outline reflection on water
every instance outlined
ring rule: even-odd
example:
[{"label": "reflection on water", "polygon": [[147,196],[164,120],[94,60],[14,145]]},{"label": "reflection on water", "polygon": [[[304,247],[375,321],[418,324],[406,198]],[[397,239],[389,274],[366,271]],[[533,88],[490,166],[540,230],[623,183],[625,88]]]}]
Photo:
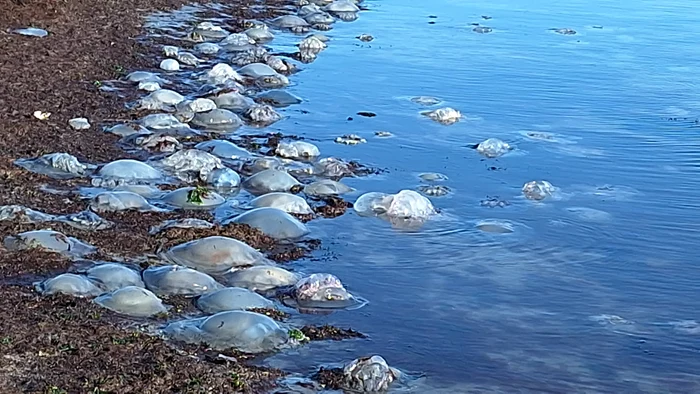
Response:
[{"label": "reflection on water", "polygon": [[[388,169],[388,175],[345,180],[360,194],[373,191],[391,193],[421,186],[416,174],[435,171],[449,177],[439,183],[453,191],[445,197],[430,197],[441,214],[416,232],[397,231],[384,221],[349,213],[339,219],[312,221],[309,226],[335,258],[298,262],[305,271],[332,272],[371,302],[364,309],[308,318],[352,327],[370,335],[371,340],[316,344],[271,358],[268,363],[306,374],[320,365],[376,353],[406,371],[425,374],[425,379],[406,391],[440,393],[493,392],[692,392],[700,389],[697,339],[700,273],[694,266],[700,233],[700,149],[698,83],[700,60],[695,54],[700,16],[692,2],[615,1],[521,2],[505,0],[475,4],[458,0],[418,2],[368,0],[360,20],[334,28],[327,51],[298,75],[289,90],[307,101],[284,110],[290,117],[273,128],[314,138],[324,154],[357,160]],[[523,199],[520,190],[525,182],[546,179],[559,189],[559,198],[536,202]],[[517,148],[498,159],[485,159],[469,146],[494,136]],[[419,112],[447,106],[459,110],[465,117],[448,127],[432,121]],[[356,133],[368,143],[349,147],[332,143],[335,137]],[[480,23],[494,29],[486,34],[476,34],[471,23]],[[443,101],[436,104],[409,98],[428,95]],[[480,202],[494,197],[505,203],[494,208]],[[554,34],[549,28],[570,28],[576,35]],[[370,44],[354,39],[365,32],[376,37]],[[371,118],[355,116],[359,110],[378,114]],[[377,131],[391,132],[393,138],[377,138]]]}]

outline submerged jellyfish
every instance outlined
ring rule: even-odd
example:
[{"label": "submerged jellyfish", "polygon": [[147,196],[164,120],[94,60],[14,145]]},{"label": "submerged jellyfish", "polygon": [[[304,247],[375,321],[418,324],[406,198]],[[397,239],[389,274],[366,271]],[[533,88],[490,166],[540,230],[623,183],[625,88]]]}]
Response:
[{"label": "submerged jellyfish", "polygon": [[236,310],[244,310],[254,308],[271,308],[274,304],[272,301],[248,289],[237,287],[228,287],[201,296],[197,299],[196,304],[197,308],[203,312],[209,314],[213,314],[225,311]]},{"label": "submerged jellyfish", "polygon": [[146,317],[167,312],[167,309],[162,302],[153,292],[138,286],[128,286],[116,290],[110,293],[97,297],[94,302],[103,307],[122,314],[135,317]]},{"label": "submerged jellyfish", "polygon": [[512,148],[510,145],[499,139],[495,138],[490,138],[478,144],[476,148],[477,151],[484,156],[490,158],[495,158],[501,156],[511,150]]},{"label": "submerged jellyfish", "polygon": [[210,274],[221,274],[232,270],[250,266],[270,264],[262,254],[245,243],[236,239],[219,236],[213,236],[188,242],[175,246],[162,254],[163,258],[173,263],[192,268]]},{"label": "submerged jellyfish", "polygon": [[280,327],[277,322],[264,315],[252,312],[236,310],[221,312],[209,317],[182,321],[169,324],[165,329],[165,333],[172,338],[189,343],[199,343],[204,342],[216,349],[235,348],[240,351],[248,353],[260,353],[274,350],[286,344],[289,340],[289,333]]},{"label": "submerged jellyfish", "polygon": [[522,189],[523,194],[527,199],[539,201],[552,196],[556,190],[556,189],[552,184],[547,181],[530,181],[525,184]]},{"label": "submerged jellyfish", "polygon": [[454,109],[449,107],[441,108],[431,111],[427,112],[423,112],[422,114],[437,122],[447,125],[452,124],[456,122],[462,118],[462,114],[458,111]]}]

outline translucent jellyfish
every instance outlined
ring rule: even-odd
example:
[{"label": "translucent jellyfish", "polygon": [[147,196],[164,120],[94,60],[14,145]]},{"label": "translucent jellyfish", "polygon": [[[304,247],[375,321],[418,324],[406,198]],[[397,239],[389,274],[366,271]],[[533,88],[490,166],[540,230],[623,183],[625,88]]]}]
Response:
[{"label": "translucent jellyfish", "polygon": [[420,192],[428,196],[438,197],[447,195],[452,191],[448,186],[442,185],[421,185],[416,189]]},{"label": "translucent jellyfish", "polygon": [[389,194],[377,192],[370,192],[360,196],[353,205],[353,209],[361,216],[374,216],[384,214],[388,211],[394,196]]},{"label": "translucent jellyfish", "polygon": [[219,45],[226,47],[229,47],[225,49],[232,50],[236,50],[236,47],[248,47],[251,45],[255,44],[255,41],[245,33],[234,33],[229,35],[219,42]]},{"label": "translucent jellyfish", "polygon": [[513,233],[515,230],[513,224],[507,221],[497,220],[483,220],[476,223],[476,228],[482,231],[487,233],[504,234]]},{"label": "translucent jellyfish", "polygon": [[262,125],[268,125],[278,121],[283,117],[270,106],[265,104],[254,104],[246,109],[244,116],[251,122]]},{"label": "translucent jellyfish", "polygon": [[176,130],[189,129],[188,125],[179,121],[176,117],[170,114],[151,114],[139,119],[142,126],[148,129],[156,131],[166,131],[170,132]]},{"label": "translucent jellyfish", "polygon": [[279,209],[291,214],[312,214],[313,211],[305,199],[297,195],[288,193],[274,192],[257,197],[250,202],[250,205],[255,208],[269,207]]},{"label": "translucent jellyfish", "polygon": [[394,196],[386,212],[387,216],[397,218],[403,218],[420,219],[424,220],[428,218],[436,212],[430,200],[416,192],[411,190],[402,190]]},{"label": "translucent jellyfish", "polygon": [[276,154],[282,157],[295,159],[298,158],[310,158],[319,156],[320,152],[317,146],[313,144],[307,142],[301,141],[294,141],[292,142],[280,142],[277,147],[275,151]]},{"label": "translucent jellyfish", "polygon": [[336,181],[324,179],[325,180],[320,180],[307,185],[304,188],[304,193],[311,196],[320,197],[335,196],[352,192],[352,191],[356,190],[346,185]]},{"label": "translucent jellyfish", "polygon": [[157,208],[148,203],[148,201],[141,196],[132,192],[122,191],[116,192],[106,192],[100,193],[93,198],[90,203],[90,209],[96,212],[111,212],[127,210],[152,211],[161,211]]},{"label": "translucent jellyfish", "polygon": [[204,112],[210,111],[217,108],[216,104],[213,100],[206,98],[198,98],[194,100],[186,100],[181,102],[177,107],[178,110],[190,111],[195,113]]},{"label": "translucent jellyfish", "polygon": [[149,229],[149,234],[154,235],[159,233],[167,229],[172,228],[186,228],[205,229],[209,229],[214,227],[213,223],[200,219],[186,218],[184,219],[179,219],[167,220],[157,225],[153,226]]},{"label": "translucent jellyfish", "polygon": [[276,107],[286,107],[292,105],[301,103],[303,101],[300,97],[296,96],[289,92],[285,90],[272,90],[261,93],[256,96],[256,101],[266,103]]},{"label": "translucent jellyfish", "polygon": [[239,82],[244,81],[240,74],[235,71],[230,65],[223,63],[217,64],[210,70],[200,78],[210,84],[216,85],[220,85],[230,81]]},{"label": "translucent jellyfish", "polygon": [[217,106],[217,107],[240,113],[244,112],[247,108],[254,104],[254,102],[252,99],[237,92],[226,92],[228,93],[223,93],[216,96],[213,99]]},{"label": "translucent jellyfish", "polygon": [[456,122],[463,116],[460,112],[452,108],[446,107],[427,112],[423,112],[422,114],[428,117],[437,122],[448,125]]},{"label": "translucent jellyfish", "polygon": [[547,181],[530,181],[525,184],[522,189],[522,192],[527,199],[539,201],[552,196],[556,190],[556,189],[552,184]]},{"label": "translucent jellyfish", "polygon": [[168,81],[161,78],[156,74],[151,72],[141,71],[134,71],[126,76],[126,79],[131,82],[138,83],[146,81],[150,81],[157,82],[163,84],[168,83]]},{"label": "translucent jellyfish", "polygon": [[[258,157],[244,162],[241,168],[241,172],[248,175],[253,175],[262,172],[266,170],[272,169],[281,171],[286,172],[283,164],[278,158],[274,157]],[[266,191],[262,190],[258,191],[253,191],[252,193],[257,195],[267,193]],[[292,187],[296,190],[301,190],[301,183]]]},{"label": "translucent jellyfish", "polygon": [[17,221],[21,223],[38,223],[56,220],[55,216],[38,211],[19,205],[6,205],[4,206],[0,206],[0,221],[4,221],[8,220]]},{"label": "translucent jellyfish", "polygon": [[347,308],[348,307],[357,306],[360,302],[351,294],[345,289],[341,282],[336,276],[325,273],[317,273],[303,278],[296,283],[292,291],[292,295],[298,307],[304,308],[325,309]]},{"label": "translucent jellyfish", "polygon": [[277,288],[290,286],[296,284],[300,278],[298,274],[291,272],[279,267],[271,266],[257,266],[228,273],[224,277],[225,283],[230,286],[245,288],[252,291],[265,292]]},{"label": "translucent jellyfish", "polygon": [[360,392],[384,392],[388,390],[392,383],[400,378],[401,374],[397,369],[389,367],[385,360],[381,356],[375,355],[375,356],[359,358],[346,365],[343,369],[344,385],[346,388]]},{"label": "translucent jellyfish", "polygon": [[177,71],[181,68],[177,60],[173,59],[164,59],[166,60],[162,60],[160,64],[160,68],[165,71]]},{"label": "translucent jellyfish", "polygon": [[104,230],[113,227],[115,224],[102,218],[93,212],[87,210],[76,213],[64,215],[57,217],[56,220],[57,221],[67,224],[72,227],[84,230],[91,231]]},{"label": "translucent jellyfish", "polygon": [[123,179],[132,180],[154,180],[163,178],[161,172],[147,164],[136,160],[128,159],[123,159],[114,161],[103,166],[99,171],[99,175],[105,178]]},{"label": "translucent jellyfish", "polygon": [[193,269],[175,265],[167,266],[150,267],[143,272],[143,279],[147,288],[160,296],[171,296],[175,295],[194,296],[204,294],[221,288],[222,286],[207,274]]},{"label": "translucent jellyfish", "polygon": [[327,47],[326,43],[323,42],[317,38],[313,36],[309,36],[300,42],[298,46],[300,50],[321,51]]},{"label": "translucent jellyfish", "polygon": [[253,155],[248,151],[229,141],[223,140],[209,140],[196,144],[195,148],[205,151],[222,158],[233,159],[249,158]]},{"label": "translucent jellyfish", "polygon": [[449,179],[446,175],[438,173],[423,173],[419,175],[420,179],[427,182],[435,182],[444,181]]},{"label": "translucent jellyfish", "polygon": [[192,120],[193,125],[214,131],[231,131],[236,129],[243,125],[243,122],[238,115],[226,109],[218,108],[207,112],[197,113]]},{"label": "translucent jellyfish", "polygon": [[210,209],[222,205],[226,200],[216,192],[207,190],[202,188],[188,187],[184,187],[172,191],[168,193],[163,197],[163,201],[168,204],[181,208],[190,209]]},{"label": "translucent jellyfish", "polygon": [[177,55],[177,59],[180,63],[191,66],[198,67],[201,62],[202,61],[193,54],[189,52],[184,51],[180,51]]},{"label": "translucent jellyfish", "polygon": [[175,57],[177,56],[179,52],[179,48],[175,46],[168,45],[164,45],[162,48],[163,54],[168,57]]},{"label": "translucent jellyfish", "polygon": [[499,139],[495,138],[490,138],[482,142],[477,145],[476,150],[481,154],[489,158],[495,158],[501,156],[506,153],[512,149],[510,145]]},{"label": "translucent jellyfish", "polygon": [[102,295],[94,299],[94,302],[103,307],[111,310],[115,312],[134,317],[147,317],[167,312],[167,309],[160,299],[152,292],[144,288],[136,286],[128,286],[126,287],[117,289],[110,293]]},{"label": "translucent jellyfish", "polygon": [[206,314],[214,314],[225,311],[238,310],[244,310],[254,308],[270,308],[274,306],[273,302],[258,294],[248,289],[236,287],[228,287],[200,296],[196,302],[196,307]]},{"label": "translucent jellyfish", "polygon": [[218,53],[221,49],[222,48],[218,45],[214,43],[201,43],[194,46],[194,50],[199,53],[205,55],[214,55]]},{"label": "translucent jellyfish", "polygon": [[224,311],[209,317],[182,321],[169,324],[164,331],[171,338],[189,343],[199,343],[204,342],[216,349],[235,348],[240,351],[248,353],[256,353],[272,351],[286,344],[290,338],[288,332],[280,327],[275,321],[265,315],[246,311]]},{"label": "translucent jellyfish", "polygon": [[138,88],[140,90],[151,92],[161,89],[161,85],[157,82],[151,81],[143,81],[139,83]]},{"label": "translucent jellyfish", "polygon": [[239,175],[234,170],[227,168],[213,170],[208,176],[206,182],[217,188],[235,188],[241,185],[241,179]]},{"label": "translucent jellyfish", "polygon": [[84,276],[69,273],[65,273],[44,281],[34,283],[36,291],[44,295],[64,294],[79,297],[96,297],[104,292],[99,288],[90,280]]},{"label": "translucent jellyfish", "polygon": [[122,184],[124,185],[119,185],[114,188],[113,191],[125,191],[134,193],[139,195],[145,198],[158,198],[163,195],[163,191],[158,188],[149,185],[129,184]]},{"label": "translucent jellyfish", "polygon": [[265,25],[260,27],[255,27],[247,29],[244,33],[249,37],[255,41],[255,42],[260,44],[269,42],[273,40],[275,36]]},{"label": "translucent jellyfish", "polygon": [[233,218],[228,223],[246,224],[261,231],[266,235],[279,240],[296,239],[302,237],[310,232],[306,226],[294,217],[282,210],[275,208],[264,207],[251,210]]},{"label": "translucent jellyfish", "polygon": [[144,110],[161,110],[171,108],[184,100],[185,97],[176,92],[168,89],[160,89],[151,93],[138,101],[137,108]]},{"label": "translucent jellyfish", "polygon": [[121,264],[113,263],[106,263],[104,264],[100,264],[90,268],[86,272],[87,277],[106,291],[112,291],[129,286],[146,287],[141,279],[140,272]]},{"label": "translucent jellyfish", "polygon": [[4,240],[4,245],[7,250],[14,251],[38,248],[53,252],[77,256],[87,255],[98,251],[95,247],[56,231],[48,230],[36,230],[20,233],[21,234],[7,236]]},{"label": "translucent jellyfish", "polygon": [[123,144],[132,145],[138,148],[156,152],[174,152],[174,151],[182,148],[182,144],[174,137],[166,135],[149,133],[142,134],[133,134],[122,139]]},{"label": "translucent jellyfish", "polygon": [[243,181],[243,187],[251,193],[260,195],[272,192],[285,192],[292,191],[296,188],[301,188],[301,183],[285,171],[273,169],[269,169],[260,172]]},{"label": "translucent jellyfish", "polygon": [[314,174],[332,178],[339,178],[347,176],[354,176],[353,168],[352,165],[340,159],[330,157],[321,159],[316,163],[314,165]]},{"label": "translucent jellyfish", "polygon": [[19,159],[15,161],[15,164],[27,170],[37,173],[49,176],[56,179],[67,179],[85,176],[89,170],[96,168],[95,166],[81,163],[76,157],[66,153],[52,153],[33,159]]},{"label": "translucent jellyfish", "polygon": [[206,180],[210,172],[218,168],[225,168],[220,159],[204,151],[196,149],[185,149],[177,152],[162,160],[161,164],[167,169],[180,179],[186,182],[192,182],[196,180]]},{"label": "translucent jellyfish", "polygon": [[109,127],[105,127],[104,131],[114,134],[118,136],[125,137],[134,134],[143,133],[147,133],[150,131],[143,126],[135,123],[123,123],[119,124]]},{"label": "translucent jellyfish", "polygon": [[234,269],[258,265],[270,265],[269,261],[259,252],[243,242],[232,238],[217,236],[213,236],[187,242],[176,246],[161,254],[163,258],[173,263],[195,269],[212,275],[221,274]]},{"label": "translucent jellyfish", "polygon": [[258,78],[262,76],[275,76],[280,75],[279,73],[266,64],[262,63],[254,63],[241,67],[238,71],[239,74],[247,77],[254,78]]}]

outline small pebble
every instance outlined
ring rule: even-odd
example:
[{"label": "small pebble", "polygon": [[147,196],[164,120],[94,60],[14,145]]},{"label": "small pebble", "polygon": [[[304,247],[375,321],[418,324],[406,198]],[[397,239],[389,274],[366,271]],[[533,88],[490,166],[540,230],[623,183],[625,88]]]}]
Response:
[{"label": "small pebble", "polygon": [[49,112],[35,111],[33,114],[34,117],[40,120],[47,120],[51,115],[51,113]]},{"label": "small pebble", "polygon": [[160,64],[160,68],[166,71],[178,71],[180,68],[178,61],[173,59],[164,59]]},{"label": "small pebble", "polygon": [[69,124],[73,129],[78,130],[82,130],[89,129],[90,127],[89,121],[85,118],[76,118],[69,120]]},{"label": "small pebble", "polygon": [[387,137],[392,137],[393,135],[392,133],[385,131],[376,131],[375,134],[378,137],[386,138]]},{"label": "small pebble", "polygon": [[357,113],[358,115],[366,117],[375,117],[376,115],[375,113],[366,111],[361,111]]},{"label": "small pebble", "polygon": [[364,42],[369,42],[373,40],[374,38],[374,37],[368,34],[362,34],[356,37],[356,38]]}]

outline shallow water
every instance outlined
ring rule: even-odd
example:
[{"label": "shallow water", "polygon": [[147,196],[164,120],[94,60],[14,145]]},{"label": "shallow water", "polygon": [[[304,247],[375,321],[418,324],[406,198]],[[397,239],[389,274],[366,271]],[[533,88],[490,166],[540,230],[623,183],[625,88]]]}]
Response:
[{"label": "shallow water", "polygon": [[[700,275],[694,264],[699,248],[700,129],[696,121],[700,108],[697,92],[700,61],[694,50],[700,19],[691,2],[614,1],[522,2],[502,0],[476,5],[457,0],[424,2],[364,1],[368,8],[355,23],[336,23],[328,49],[291,79],[289,90],[306,101],[279,111],[288,117],[270,128],[307,137],[319,146],[322,153],[387,168],[387,174],[343,181],[357,190],[348,200],[370,191],[392,193],[421,185],[418,173],[443,172],[452,195],[430,198],[443,213],[417,232],[399,232],[380,219],[362,218],[351,212],[337,219],[310,221],[311,234],[323,240],[325,249],[318,257],[291,265],[305,272],[333,272],[349,289],[371,301],[364,309],[303,318],[311,321],[350,326],[370,335],[372,340],[314,344],[269,358],[268,363],[306,374],[323,364],[347,360],[366,354],[380,354],[394,367],[426,375],[419,392],[692,392],[700,389],[696,318]],[[537,203],[523,199],[519,191],[526,181],[545,179],[561,189],[556,198]],[[486,159],[468,147],[495,136],[517,148],[499,159]],[[420,111],[450,106],[466,115],[460,122],[446,127],[420,115]],[[508,220],[513,233],[484,233],[476,227],[481,220]],[[272,48],[292,51],[298,37],[279,33]],[[353,133],[367,139],[367,143],[354,146],[334,144],[335,137]],[[436,107],[423,107],[409,100],[423,94],[444,100]],[[500,209],[480,206],[488,195],[511,203]],[[527,132],[553,133],[554,140],[527,138]],[[473,32],[472,21],[494,29],[485,35]],[[576,35],[556,35],[550,28],[574,28]],[[366,44],[354,38],[363,33],[373,34],[375,40]],[[375,131],[390,131],[393,138],[375,138]],[[360,111],[375,112],[372,118],[355,115]]]}]

